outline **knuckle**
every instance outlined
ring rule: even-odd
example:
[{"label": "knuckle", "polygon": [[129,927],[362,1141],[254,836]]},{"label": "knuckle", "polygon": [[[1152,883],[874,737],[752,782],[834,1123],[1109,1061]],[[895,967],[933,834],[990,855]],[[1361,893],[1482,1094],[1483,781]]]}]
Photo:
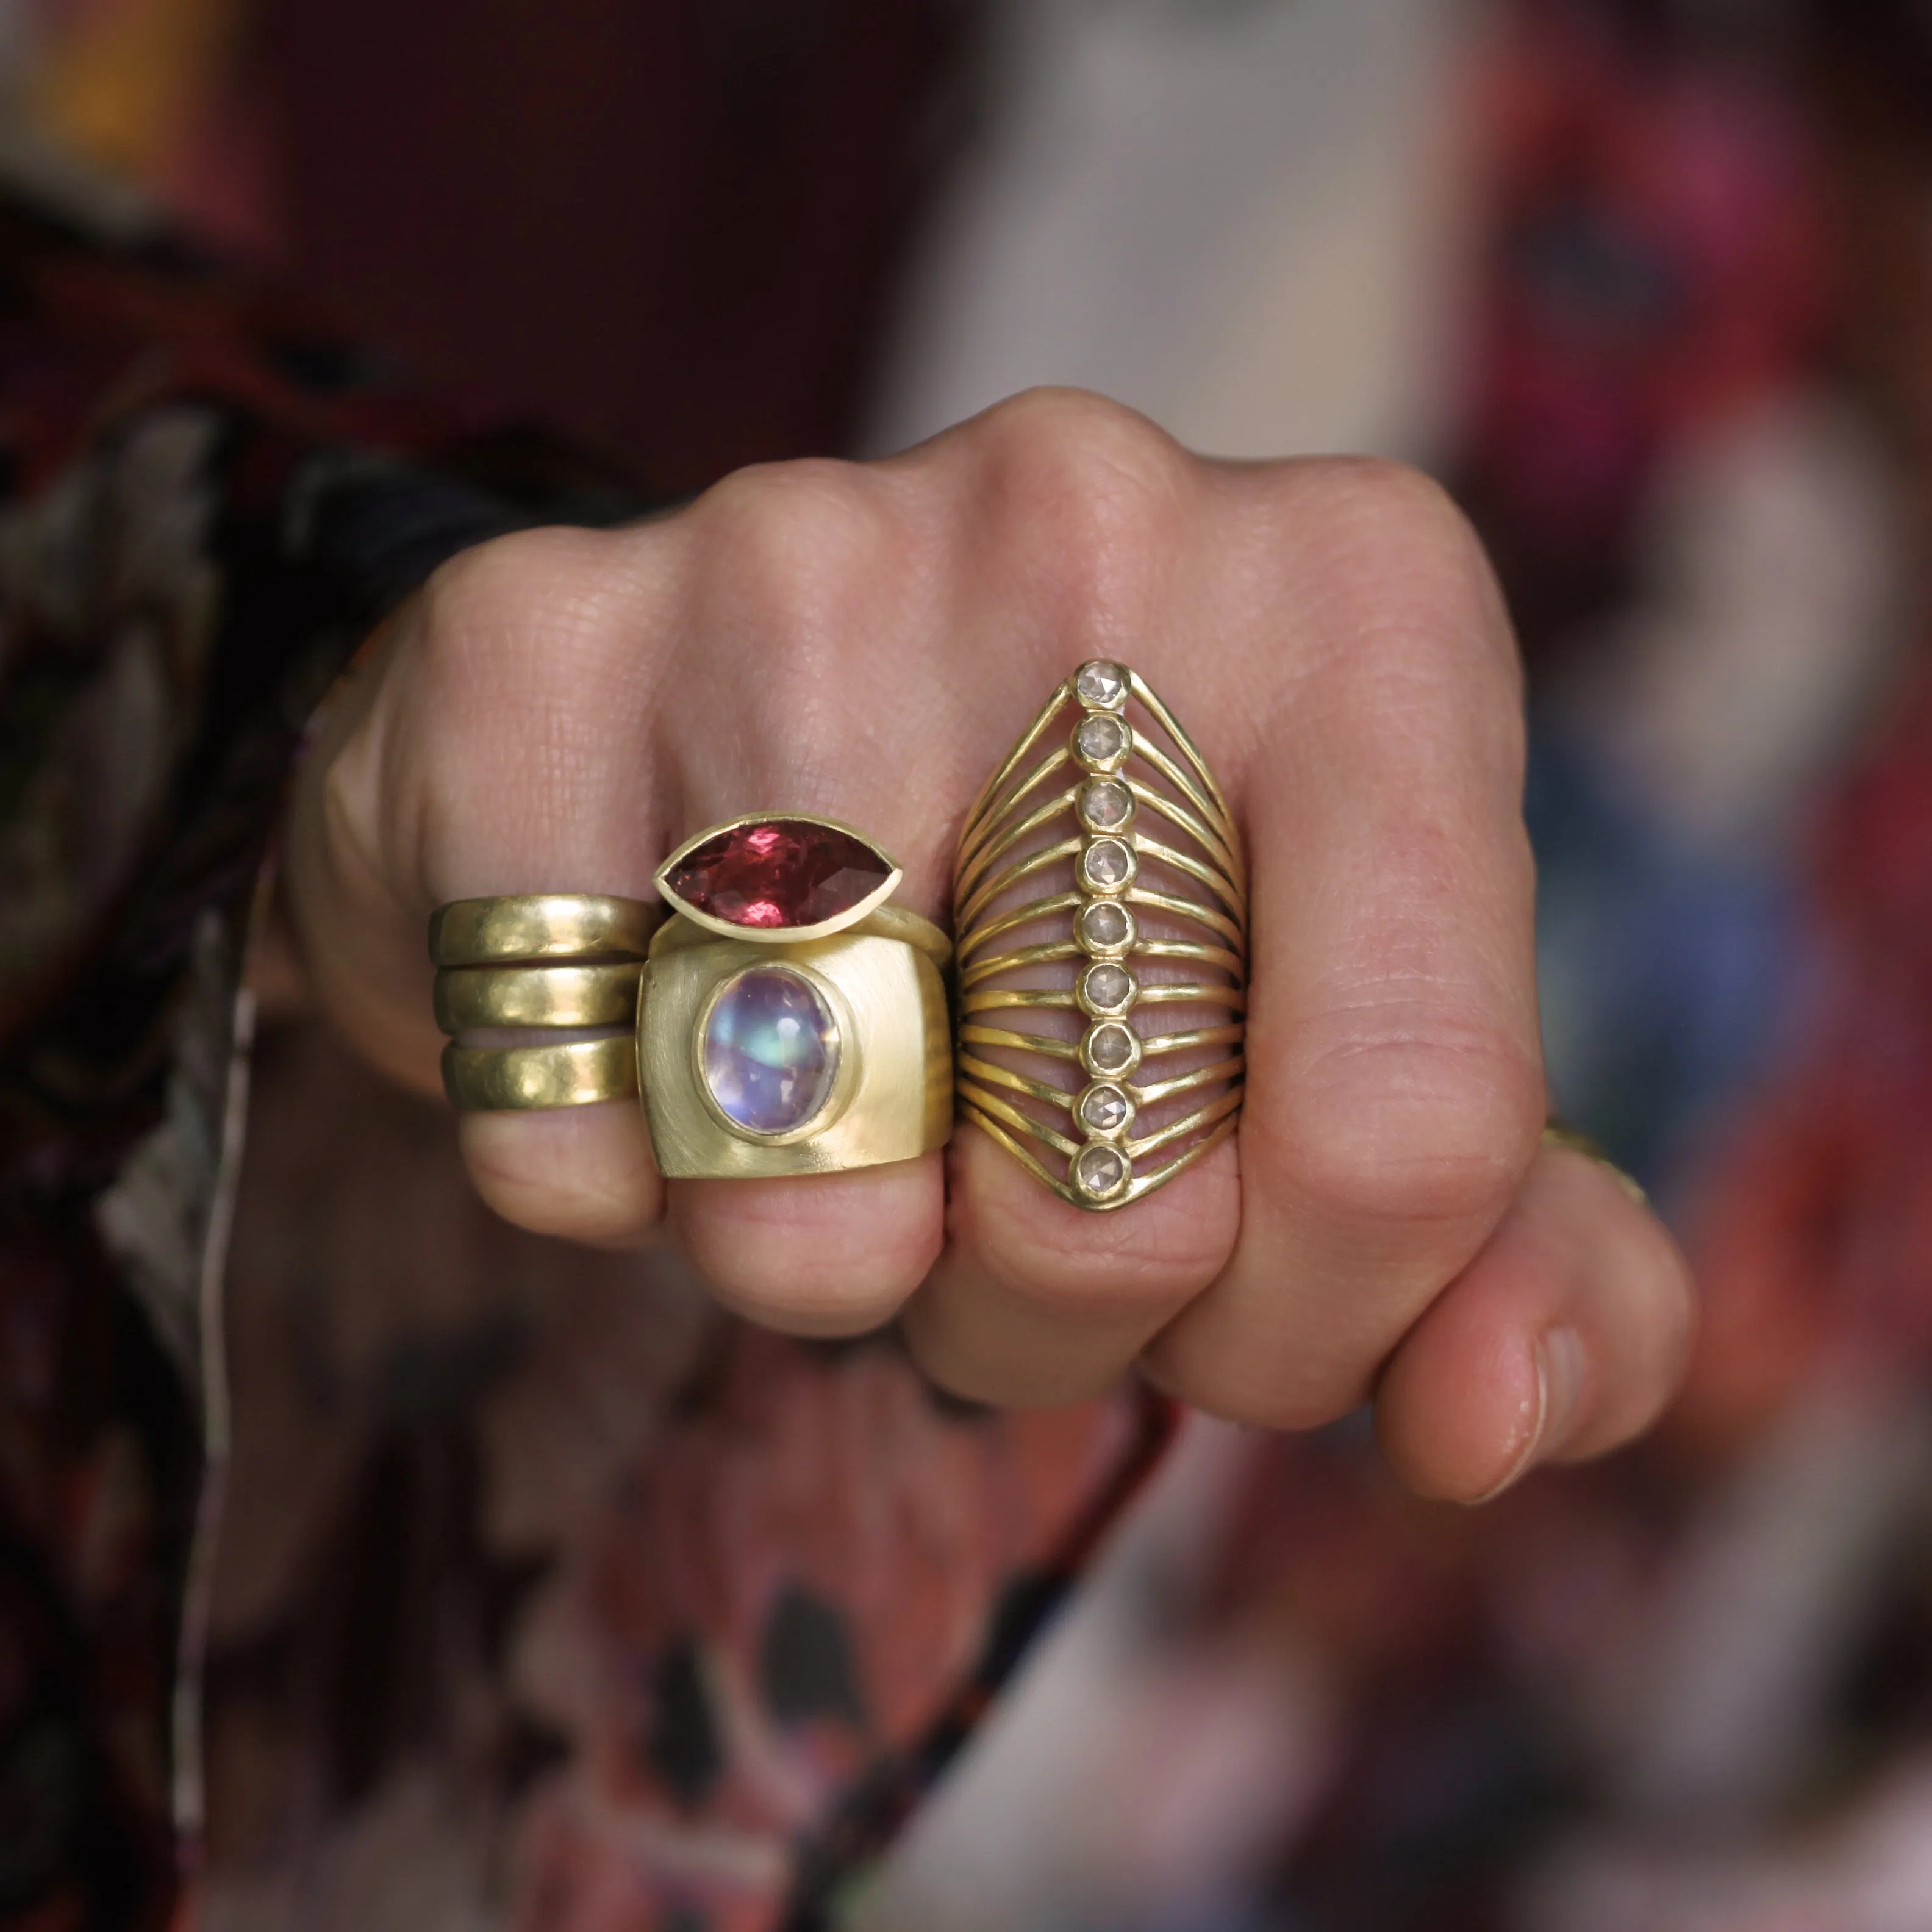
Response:
[{"label": "knuckle", "polygon": [[1357,1370],[1329,1372],[1304,1360],[1285,1365],[1263,1349],[1224,1346],[1207,1353],[1181,1333],[1159,1339],[1143,1359],[1149,1377],[1166,1393],[1221,1420],[1275,1432],[1303,1433],[1327,1427],[1359,1409],[1366,1393],[1366,1379]]},{"label": "knuckle", "polygon": [[867,581],[892,550],[898,535],[887,487],[862,466],[827,458],[754,466],[733,473],[710,490],[691,512],[700,560],[726,566],[716,580],[731,596],[780,614],[802,609]]},{"label": "knuckle", "polygon": [[613,662],[611,644],[627,632],[619,614],[629,590],[629,574],[619,563],[616,537],[608,532],[557,526],[514,532],[477,546],[446,562],[428,578],[420,594],[414,651],[431,686],[522,688],[527,683],[597,676]]},{"label": "knuckle", "polygon": [[1664,1408],[1687,1372],[1697,1340],[1702,1310],[1695,1280],[1680,1250],[1659,1224],[1652,1224],[1642,1328],[1648,1342],[1642,1373],[1643,1398],[1639,1426],[1647,1426]]},{"label": "knuckle", "polygon": [[1482,555],[1480,542],[1471,523],[1446,488],[1424,471],[1406,464],[1379,457],[1336,458],[1320,464],[1314,472],[1323,486],[1324,518],[1331,536],[1355,536],[1356,540],[1403,552],[1449,556],[1463,560]]},{"label": "knuckle", "polygon": [[931,1190],[904,1177],[799,1192],[793,1182],[686,1183],[673,1192],[671,1211],[676,1232],[691,1259],[724,1305],[762,1326],[784,1332],[828,1336],[865,1333],[889,1321],[932,1267],[940,1245],[940,1215],[937,1172],[926,1178]]},{"label": "knuckle", "polygon": [[1028,392],[993,408],[976,425],[980,453],[995,494],[1064,556],[1076,562],[1118,550],[1171,518],[1192,489],[1199,466],[1178,443],[1139,413],[1096,394],[1077,390],[1048,388]]},{"label": "knuckle", "polygon": [[601,532],[548,526],[496,538],[460,553],[440,566],[428,578],[422,592],[424,628],[441,641],[458,642],[498,633],[538,608],[548,608],[561,592],[568,594],[604,574],[610,538]]}]

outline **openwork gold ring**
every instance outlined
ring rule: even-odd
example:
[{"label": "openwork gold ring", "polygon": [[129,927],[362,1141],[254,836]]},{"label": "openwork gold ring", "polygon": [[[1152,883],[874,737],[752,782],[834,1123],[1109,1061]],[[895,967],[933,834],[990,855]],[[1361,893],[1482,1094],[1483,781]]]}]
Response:
[{"label": "openwork gold ring", "polygon": [[952,1119],[950,1042],[944,980],[951,943],[933,923],[890,901],[902,875],[893,861],[851,827],[818,818],[756,815],[700,832],[670,856],[655,881],[673,914],[652,933],[658,913],[638,902],[573,896],[466,902],[440,909],[431,928],[437,1022],[454,1039],[442,1059],[446,1089],[457,1106],[476,1111],[556,1108],[642,1095],[658,1166],[670,1178],[767,1178],[838,1172],[913,1158],[944,1144]]},{"label": "openwork gold ring", "polygon": [[1590,1136],[1553,1118],[1546,1123],[1540,1138],[1543,1148],[1578,1154],[1604,1169],[1634,1204],[1648,1210],[1651,1205],[1649,1197],[1640,1184],[1621,1167],[1600,1144]]},{"label": "openwork gold ring", "polygon": [[1084,665],[1056,692],[982,793],[962,833],[954,880],[959,967],[957,1092],[959,1110],[1063,1199],[1088,1210],[1112,1210],[1144,1198],[1201,1160],[1236,1130],[1244,1078],[1247,904],[1246,872],[1233,816],[1202,754],[1146,682],[1123,664],[1098,660]]}]

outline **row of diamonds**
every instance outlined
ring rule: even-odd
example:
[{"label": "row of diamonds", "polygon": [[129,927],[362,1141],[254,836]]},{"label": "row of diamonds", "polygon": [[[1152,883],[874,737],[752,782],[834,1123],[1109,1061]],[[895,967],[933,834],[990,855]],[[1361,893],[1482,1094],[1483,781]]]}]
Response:
[{"label": "row of diamonds", "polygon": [[1139,860],[1130,835],[1138,804],[1121,772],[1133,746],[1132,728],[1123,716],[1130,680],[1124,667],[1102,659],[1084,664],[1076,676],[1072,688],[1084,711],[1072,734],[1071,753],[1088,776],[1078,794],[1077,810],[1084,837],[1076,874],[1084,903],[1076,921],[1076,938],[1088,962],[1082,970],[1076,996],[1089,1023],[1080,1051],[1089,1083],[1075,1106],[1075,1120],[1088,1141],[1071,1162],[1070,1178],[1077,1192],[1096,1203],[1117,1199],[1132,1180],[1132,1161],[1124,1145],[1134,1124],[1134,1106],[1128,1082],[1139,1066],[1144,1047],[1130,1018],[1141,991],[1130,958],[1138,944],[1138,921],[1123,898],[1137,880]]}]

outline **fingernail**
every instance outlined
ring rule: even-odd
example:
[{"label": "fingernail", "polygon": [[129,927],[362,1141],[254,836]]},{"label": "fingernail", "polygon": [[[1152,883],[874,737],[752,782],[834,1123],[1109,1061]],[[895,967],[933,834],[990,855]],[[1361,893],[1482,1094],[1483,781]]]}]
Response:
[{"label": "fingernail", "polygon": [[1471,1502],[1477,1508],[1494,1500],[1513,1487],[1528,1472],[1562,1448],[1576,1420],[1586,1372],[1586,1360],[1580,1336],[1572,1327],[1560,1326],[1546,1331],[1536,1343],[1533,1353],[1537,1378],[1537,1406],[1532,1426],[1505,1474],[1489,1490]]},{"label": "fingernail", "polygon": [[1576,1420],[1587,1374],[1587,1360],[1580,1335],[1574,1328],[1564,1324],[1546,1330],[1537,1345],[1538,1376],[1543,1392],[1542,1412],[1531,1458],[1533,1462],[1544,1461],[1566,1446]]}]

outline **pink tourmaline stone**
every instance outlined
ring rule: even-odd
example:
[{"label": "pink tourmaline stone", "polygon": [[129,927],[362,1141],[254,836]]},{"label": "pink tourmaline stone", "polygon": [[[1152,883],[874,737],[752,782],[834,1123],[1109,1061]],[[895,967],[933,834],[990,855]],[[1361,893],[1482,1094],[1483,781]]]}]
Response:
[{"label": "pink tourmaline stone", "polygon": [[690,852],[666,878],[668,892],[692,909],[730,924],[766,930],[813,926],[839,916],[875,892],[891,875],[892,866],[882,854],[861,841],[834,829],[802,821],[776,820],[741,826],[718,835]]}]

